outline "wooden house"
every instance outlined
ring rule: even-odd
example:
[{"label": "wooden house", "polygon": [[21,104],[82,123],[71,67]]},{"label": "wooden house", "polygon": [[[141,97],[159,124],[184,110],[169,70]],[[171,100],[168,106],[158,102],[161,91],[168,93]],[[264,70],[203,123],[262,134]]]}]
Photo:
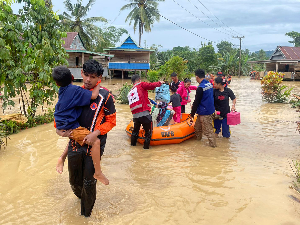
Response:
[{"label": "wooden house", "polygon": [[155,50],[142,48],[137,45],[130,36],[123,42],[123,44],[119,47],[111,47],[107,49],[104,49],[104,51],[108,52],[108,55],[114,55],[114,57],[109,59],[108,68],[109,72],[112,76],[117,75],[121,75],[123,79],[127,75],[129,71],[139,72],[143,71],[147,72],[150,68],[150,53]]},{"label": "wooden house", "polygon": [[94,57],[98,57],[95,59],[102,63],[102,65],[104,69],[104,73],[103,75],[104,77],[108,75],[108,71],[107,66],[108,59],[113,57],[113,55],[109,55],[95,52],[87,51],[81,38],[80,37],[79,33],[75,32],[67,32],[67,37],[63,39],[65,42],[63,46],[68,54],[69,54],[69,58],[67,59],[69,64],[68,67],[73,75],[75,79],[82,79],[81,74],[82,66],[84,62]]},{"label": "wooden house", "polygon": [[265,65],[266,71],[260,72],[260,77],[263,77],[269,71],[281,72],[285,74],[284,76],[284,80],[300,80],[300,47],[296,47],[278,46],[269,60],[253,61],[249,61],[248,63],[254,64],[256,63]]}]

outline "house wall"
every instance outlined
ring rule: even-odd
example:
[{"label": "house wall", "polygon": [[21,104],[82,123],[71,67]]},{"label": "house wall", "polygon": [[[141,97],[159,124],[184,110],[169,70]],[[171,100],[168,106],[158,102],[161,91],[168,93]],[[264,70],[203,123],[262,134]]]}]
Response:
[{"label": "house wall", "polygon": [[[71,68],[82,67],[82,53],[77,53],[69,52],[71,53],[67,53],[69,54],[69,58],[67,60],[69,64],[68,68]],[[84,61],[85,61],[89,60],[89,56],[91,55],[88,54],[84,54]],[[76,66],[76,57],[79,57],[78,64],[78,66]]]},{"label": "house wall", "polygon": [[128,63],[129,60],[130,62],[131,63],[149,63],[150,61],[150,56],[149,52],[134,52],[126,51],[128,52],[118,51],[110,51],[109,54],[113,54],[115,56],[109,61],[112,62],[124,62]]}]

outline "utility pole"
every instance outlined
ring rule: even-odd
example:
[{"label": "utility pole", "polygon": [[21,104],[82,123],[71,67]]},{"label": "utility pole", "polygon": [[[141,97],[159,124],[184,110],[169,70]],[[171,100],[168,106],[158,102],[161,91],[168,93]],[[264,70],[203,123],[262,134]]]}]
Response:
[{"label": "utility pole", "polygon": [[235,37],[233,35],[233,39],[234,38],[239,38],[240,42],[240,49],[239,64],[239,73],[238,77],[240,78],[241,74],[241,39],[246,37],[242,36],[242,37],[237,36]]}]

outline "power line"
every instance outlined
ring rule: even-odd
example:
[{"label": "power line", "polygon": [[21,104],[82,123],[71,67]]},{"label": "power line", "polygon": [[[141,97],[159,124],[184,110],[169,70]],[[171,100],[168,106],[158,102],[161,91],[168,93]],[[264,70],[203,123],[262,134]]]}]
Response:
[{"label": "power line", "polygon": [[[227,30],[226,30],[221,26],[213,20],[208,16],[200,9],[194,4],[189,0],[188,0],[190,3],[191,4],[199,11],[206,17],[218,26],[222,28],[227,32]],[[228,35],[233,35],[233,33],[229,31],[231,33]]]},{"label": "power line", "polygon": [[200,0],[197,1],[208,11],[218,20],[225,26],[234,32],[238,34],[240,34],[228,26],[216,16],[203,4]]},{"label": "power line", "polygon": [[184,30],[196,36],[208,41],[209,42],[216,43],[218,42],[212,41],[197,34],[185,28],[170,20],[164,16],[159,13],[159,15],[168,21],[179,27]]},{"label": "power line", "polygon": [[190,14],[202,22],[208,26],[209,26],[219,32],[223,33],[227,35],[232,36],[232,34],[226,33],[211,26],[207,23],[196,16],[181,5],[177,2],[174,0],[172,1],[175,3]]}]

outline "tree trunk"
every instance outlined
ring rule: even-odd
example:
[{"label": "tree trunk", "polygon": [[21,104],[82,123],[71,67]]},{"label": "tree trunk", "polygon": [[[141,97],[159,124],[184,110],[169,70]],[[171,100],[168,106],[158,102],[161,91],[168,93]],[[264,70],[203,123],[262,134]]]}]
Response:
[{"label": "tree trunk", "polygon": [[141,42],[142,28],[142,23],[139,23],[139,47],[141,46]]}]

